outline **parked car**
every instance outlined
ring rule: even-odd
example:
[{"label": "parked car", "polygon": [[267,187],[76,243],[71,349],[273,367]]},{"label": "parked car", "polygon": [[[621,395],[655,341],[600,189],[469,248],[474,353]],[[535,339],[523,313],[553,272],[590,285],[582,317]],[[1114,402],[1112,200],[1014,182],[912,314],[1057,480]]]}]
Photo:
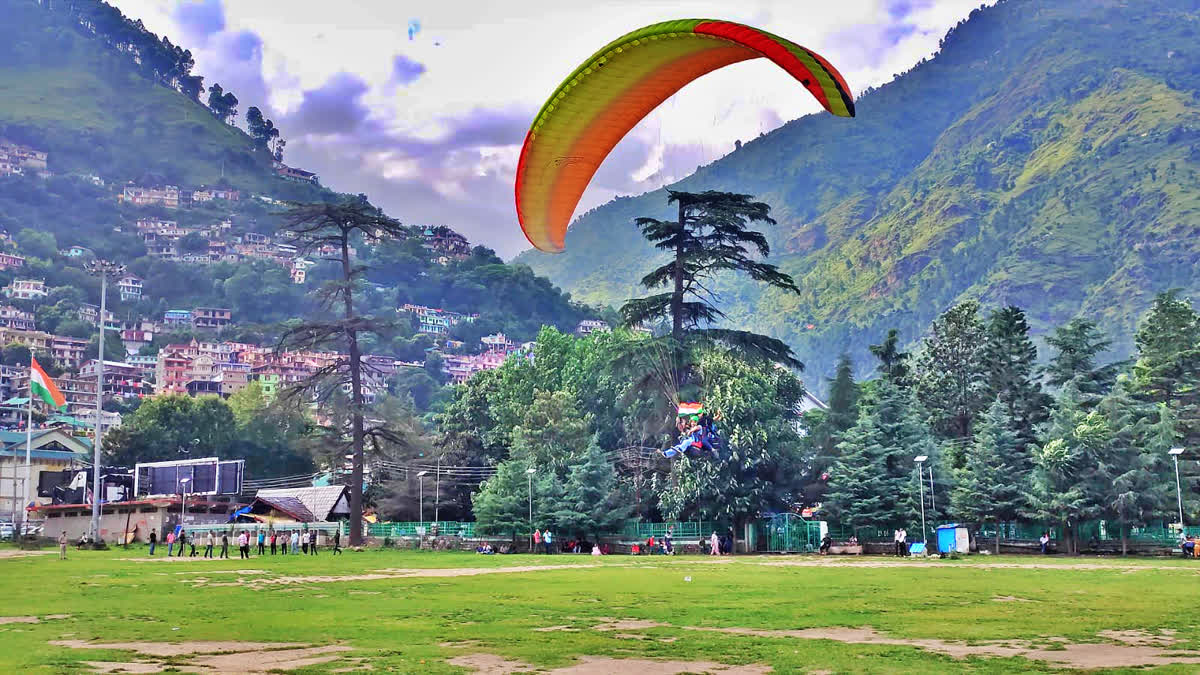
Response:
[{"label": "parked car", "polygon": [[13,540],[15,528],[11,521],[0,521],[0,540],[6,541]]}]

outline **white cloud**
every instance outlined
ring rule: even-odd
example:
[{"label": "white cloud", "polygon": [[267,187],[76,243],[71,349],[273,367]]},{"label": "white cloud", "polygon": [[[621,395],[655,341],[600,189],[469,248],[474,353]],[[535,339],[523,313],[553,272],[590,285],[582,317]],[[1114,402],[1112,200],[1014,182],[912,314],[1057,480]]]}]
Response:
[{"label": "white cloud", "polygon": [[[289,142],[287,161],[317,171],[334,189],[365,193],[395,216],[409,222],[445,223],[508,256],[527,246],[514,216],[511,184],[521,141],[534,113],[566,74],[601,46],[632,29],[658,21],[687,17],[715,17],[756,25],[818,51],[838,67],[855,91],[882,84],[934,51],[942,34],[980,4],[980,0],[850,0],[822,4],[789,0],[731,3],[721,0],[611,0],[602,4],[577,0],[526,0],[522,2],[345,2],[332,6],[325,0],[290,0],[285,7],[270,0],[115,0],[125,14],[142,19],[150,30],[181,40],[195,53],[197,72],[235,92],[245,109],[256,104],[275,120]],[[678,179],[731,150],[736,140],[748,140],[789,120],[819,110],[813,99],[770,63],[754,61],[731,66],[688,85],[635,128],[602,166],[577,213],[619,194],[636,194]],[[409,39],[409,26],[414,19],[422,27]]]}]

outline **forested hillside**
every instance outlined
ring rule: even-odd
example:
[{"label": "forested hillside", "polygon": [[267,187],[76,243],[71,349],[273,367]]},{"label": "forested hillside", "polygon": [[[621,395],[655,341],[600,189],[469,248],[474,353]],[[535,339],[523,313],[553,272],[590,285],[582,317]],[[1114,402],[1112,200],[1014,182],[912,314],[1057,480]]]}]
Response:
[{"label": "forested hillside", "polygon": [[[99,303],[99,283],[82,269],[91,255],[120,262],[145,282],[141,299],[107,298],[119,321],[162,320],[164,311],[202,306],[230,308],[237,326],[226,337],[255,342],[270,340],[278,323],[313,311],[313,291],[333,274],[327,262],[315,258],[303,284],[293,281],[286,253],[234,255],[234,246],[246,244],[248,234],[274,235],[287,201],[310,202],[341,197],[314,181],[286,180],[275,169],[283,154],[282,131],[256,113],[258,101],[243,101],[195,71],[190,51],[146,30],[141,22],[98,0],[46,3],[33,0],[0,0],[0,140],[47,153],[45,170],[0,176],[0,229],[10,237],[0,247],[25,258],[24,266],[0,270],[0,287],[17,278],[43,280],[50,295],[36,301],[12,301],[35,316],[40,330],[89,334],[88,326],[73,320],[81,303]],[[363,296],[369,310],[382,316],[407,302],[480,315],[479,321],[455,329],[476,350],[479,335],[502,330],[518,340],[530,340],[544,323],[571,330],[580,319],[596,316],[525,267],[506,265],[488,249],[476,248],[447,261],[423,246],[421,225],[405,240],[374,246],[359,242],[359,258],[373,269],[365,277],[372,291]],[[239,199],[182,200],[180,206],[134,204],[122,198],[125,186],[148,188],[175,186],[182,193],[210,185],[237,191]],[[178,257],[149,252],[138,220],[162,221],[189,233],[177,241]],[[403,330],[394,344],[368,344],[371,349],[409,359],[423,358],[428,343]],[[212,253],[213,260],[190,264],[176,259]],[[66,255],[71,246],[87,249],[85,256]],[[405,213],[389,214],[403,222]]]},{"label": "forested hillside", "polygon": [[[1177,286],[1194,297],[1200,286],[1200,11],[1191,0],[1003,0],[994,7],[978,10],[946,35],[939,53],[889,84],[860,96],[855,120],[814,115],[795,120],[704,168],[675,187],[688,190],[719,189],[753,194],[774,206],[773,261],[795,277],[803,292],[799,297],[733,278],[717,288],[730,326],[769,333],[788,342],[808,365],[810,386],[820,387],[840,351],[849,350],[860,365],[870,362],[866,347],[897,326],[905,343],[916,339],[935,316],[960,300],[975,298],[992,307],[1012,303],[1027,308],[1035,334],[1080,315],[1097,319],[1116,340],[1117,354],[1129,354],[1134,323],[1158,292]],[[633,198],[622,198],[580,216],[568,232],[566,253],[554,256],[531,252],[517,258],[587,302],[615,304],[643,293],[636,282],[656,260],[631,221],[638,216],[670,217],[664,190]]]}]

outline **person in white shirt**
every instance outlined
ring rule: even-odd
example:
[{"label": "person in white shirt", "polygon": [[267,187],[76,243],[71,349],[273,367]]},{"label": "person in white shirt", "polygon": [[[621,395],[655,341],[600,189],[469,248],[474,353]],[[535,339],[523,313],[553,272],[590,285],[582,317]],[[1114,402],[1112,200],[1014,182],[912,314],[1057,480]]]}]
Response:
[{"label": "person in white shirt", "polygon": [[206,534],[205,545],[204,558],[212,558],[215,544],[215,538],[214,534],[211,530]]},{"label": "person in white shirt", "polygon": [[710,542],[710,555],[719,556],[720,554],[720,541],[715,531],[711,533]]},{"label": "person in white shirt", "polygon": [[1048,546],[1049,540],[1048,532],[1044,532],[1039,539],[1040,546],[1042,554],[1048,554]]},{"label": "person in white shirt", "polygon": [[238,541],[240,557],[242,559],[249,559],[249,538],[245,531],[242,531],[238,537]]},{"label": "person in white shirt", "polygon": [[291,534],[290,542],[291,550],[291,554],[295,555],[299,555],[299,544],[300,540],[298,531],[293,530]]},{"label": "person in white shirt", "polygon": [[901,556],[900,529],[896,528],[893,533],[894,555],[897,556]]},{"label": "person in white shirt", "polygon": [[899,547],[901,556],[905,556],[908,554],[907,539],[907,532],[905,528],[901,528],[899,531]]}]

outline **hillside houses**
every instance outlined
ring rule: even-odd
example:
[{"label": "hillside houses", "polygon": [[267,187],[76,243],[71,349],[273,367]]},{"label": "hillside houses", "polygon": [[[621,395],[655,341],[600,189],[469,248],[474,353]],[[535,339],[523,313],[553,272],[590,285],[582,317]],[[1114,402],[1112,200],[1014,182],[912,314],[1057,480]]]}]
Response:
[{"label": "hillside houses", "polygon": [[289,166],[277,161],[273,165],[277,175],[286,180],[305,183],[319,183],[319,179],[316,173]]},{"label": "hillside houses", "polygon": [[419,321],[418,332],[439,336],[447,335],[451,327],[463,322],[472,323],[478,318],[478,314],[467,315],[438,308],[433,308],[406,303],[397,311],[415,316]]},{"label": "hillside houses", "polygon": [[42,177],[48,177],[48,153],[31,147],[0,139],[0,176],[33,174]]},{"label": "hillside houses", "polygon": [[8,328],[20,331],[31,331],[36,330],[36,324],[34,315],[30,312],[23,311],[11,306],[0,306],[0,327]]},{"label": "hillside houses", "polygon": [[0,290],[6,298],[22,300],[36,300],[46,297],[48,293],[43,280],[31,280],[15,279],[7,286]]},{"label": "hillside houses", "polygon": [[25,258],[21,256],[7,253],[0,253],[0,270],[12,270],[24,268],[25,263]]},{"label": "hillside houses", "polygon": [[122,193],[118,198],[122,203],[138,206],[160,205],[166,208],[177,209],[180,205],[180,189],[176,186],[168,185],[157,187],[144,187],[131,184],[124,186]]}]

